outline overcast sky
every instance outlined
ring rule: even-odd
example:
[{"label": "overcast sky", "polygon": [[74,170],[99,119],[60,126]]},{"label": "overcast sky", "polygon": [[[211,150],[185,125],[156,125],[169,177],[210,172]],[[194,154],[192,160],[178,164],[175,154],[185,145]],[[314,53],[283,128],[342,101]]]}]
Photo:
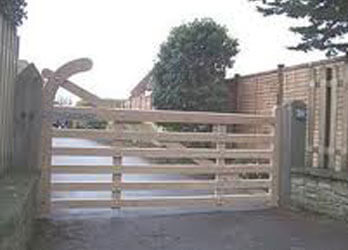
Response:
[{"label": "overcast sky", "polygon": [[237,56],[235,67],[228,72],[231,77],[236,73],[245,74],[276,68],[277,64],[281,63],[289,65],[325,58],[322,53],[315,53],[307,54],[299,52],[288,51],[285,47],[296,43],[297,38],[287,30],[292,20],[280,17],[265,18],[255,11],[255,6],[246,0],[177,0],[173,1],[163,0],[129,0],[125,1],[105,0],[28,0],[28,19],[20,29],[21,43],[20,57],[36,64],[39,69],[48,68],[53,70],[66,62],[77,58],[88,57],[93,60],[94,66],[91,71],[73,78],[74,82],[100,96],[104,98],[127,98],[131,90],[146,74],[152,67],[159,49],[160,44],[165,40],[172,27],[191,21],[195,18],[210,17],[227,27],[231,36],[239,39],[241,53]]}]

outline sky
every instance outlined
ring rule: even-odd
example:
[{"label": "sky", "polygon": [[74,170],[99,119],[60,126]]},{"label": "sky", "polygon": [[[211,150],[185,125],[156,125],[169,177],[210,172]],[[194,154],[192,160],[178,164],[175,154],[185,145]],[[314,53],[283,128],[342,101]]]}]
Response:
[{"label": "sky", "polygon": [[80,86],[103,98],[128,98],[132,89],[151,70],[156,59],[161,43],[165,41],[170,31],[174,27],[197,18],[209,17],[228,28],[230,36],[239,40],[240,50],[233,68],[228,71],[228,78],[237,73],[243,75],[276,68],[278,64],[292,65],[321,59],[325,58],[323,53],[316,52],[308,53],[289,51],[286,47],[295,44],[300,39],[288,30],[289,26],[297,22],[283,17],[275,17],[265,18],[255,10],[255,5],[246,0],[177,0],[173,1],[163,0],[129,0],[125,1],[109,0],[28,0],[28,18],[19,30],[20,38],[20,58],[34,63],[40,70],[47,68],[54,70],[63,64],[74,59],[87,57],[92,59],[94,65],[91,71],[74,76],[71,80]]}]

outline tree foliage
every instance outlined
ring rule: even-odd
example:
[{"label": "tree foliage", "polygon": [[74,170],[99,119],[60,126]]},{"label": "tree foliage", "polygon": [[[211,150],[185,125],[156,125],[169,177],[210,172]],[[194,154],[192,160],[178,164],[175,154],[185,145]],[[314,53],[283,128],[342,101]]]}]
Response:
[{"label": "tree foliage", "polygon": [[26,0],[0,0],[0,12],[12,23],[16,26],[20,26],[23,22],[23,21],[27,16],[25,9],[27,5]]},{"label": "tree foliage", "polygon": [[259,12],[263,13],[265,16],[278,15],[285,15],[291,18],[306,20],[306,25],[291,27],[290,30],[301,35],[302,41],[297,45],[289,48],[307,52],[315,49],[327,52],[327,56],[333,56],[340,52],[347,52],[348,46],[348,41],[347,37],[348,31],[348,0],[261,0],[249,0],[252,1],[260,2],[257,7]]},{"label": "tree foliage", "polygon": [[208,18],[197,19],[192,22],[173,28],[166,42],[163,43],[158,56],[159,60],[155,65],[153,73],[154,75],[153,101],[154,106],[159,109],[174,110],[197,111],[212,111],[223,112],[228,110],[228,87],[225,81],[226,69],[232,67],[234,62],[232,58],[238,53],[238,44],[237,40],[229,37],[227,29]]}]

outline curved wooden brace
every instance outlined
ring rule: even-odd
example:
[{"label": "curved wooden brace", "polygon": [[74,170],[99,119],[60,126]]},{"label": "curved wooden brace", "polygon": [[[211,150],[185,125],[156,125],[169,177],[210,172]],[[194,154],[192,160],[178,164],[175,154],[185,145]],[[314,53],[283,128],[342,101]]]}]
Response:
[{"label": "curved wooden brace", "polygon": [[88,71],[93,67],[93,63],[90,59],[85,58],[74,60],[65,64],[56,70],[53,75],[49,73],[51,72],[47,69],[42,70],[42,76],[48,79],[43,89],[44,98],[45,102],[45,105],[52,105],[57,91],[60,86],[69,78],[74,75],[83,72]]},{"label": "curved wooden brace", "polygon": [[44,112],[42,128],[41,142],[42,162],[40,188],[40,210],[41,214],[48,214],[50,210],[50,206],[51,200],[50,196],[51,194],[50,188],[51,184],[51,163],[52,141],[51,131],[52,123],[50,115],[48,115],[53,108],[53,103],[57,92],[59,87],[69,78],[75,74],[87,71],[91,69],[93,64],[91,60],[86,58],[82,58],[67,63],[59,68],[54,72],[50,74],[49,70],[42,70],[42,77],[47,79],[46,83],[43,88],[43,104]]}]

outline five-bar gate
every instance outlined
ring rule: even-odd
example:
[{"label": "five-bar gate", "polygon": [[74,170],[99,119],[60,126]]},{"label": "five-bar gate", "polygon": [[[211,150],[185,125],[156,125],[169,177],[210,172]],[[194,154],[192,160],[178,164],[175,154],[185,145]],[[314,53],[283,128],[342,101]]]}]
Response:
[{"label": "five-bar gate", "polygon": [[[278,152],[279,126],[277,111],[271,116],[244,114],[231,114],[200,112],[151,111],[113,109],[106,108],[104,101],[67,80],[73,74],[90,69],[91,63],[85,59],[72,62],[53,72],[47,70],[43,73],[46,80],[44,91],[45,104],[43,141],[42,208],[47,212],[53,207],[78,208],[113,208],[136,207],[183,207],[190,206],[196,208],[216,206],[231,206],[241,203],[259,203],[275,207],[278,203],[278,188],[279,156]],[[52,165],[52,156],[93,156],[112,157],[113,165]],[[107,129],[100,130],[88,129],[54,129],[51,124],[57,120],[96,120],[107,121],[109,125]],[[90,103],[91,107],[83,108],[54,106],[53,102],[56,91],[61,86]],[[71,182],[55,183],[51,181],[52,174],[87,174],[91,175],[106,174],[113,175],[109,182]],[[52,138],[79,138],[102,142],[108,146],[93,148],[52,147]],[[68,198],[55,200],[50,197],[51,192],[67,192],[79,191],[110,192],[109,198],[99,199],[72,199]],[[128,157],[135,157],[146,160],[146,164],[127,164]],[[125,177],[134,175],[138,177],[131,182]],[[169,128],[181,126],[187,129],[173,130]],[[133,191],[136,195],[127,195],[128,191]],[[149,176],[162,176],[148,180]],[[148,191],[146,196],[140,195],[143,191]]]}]

